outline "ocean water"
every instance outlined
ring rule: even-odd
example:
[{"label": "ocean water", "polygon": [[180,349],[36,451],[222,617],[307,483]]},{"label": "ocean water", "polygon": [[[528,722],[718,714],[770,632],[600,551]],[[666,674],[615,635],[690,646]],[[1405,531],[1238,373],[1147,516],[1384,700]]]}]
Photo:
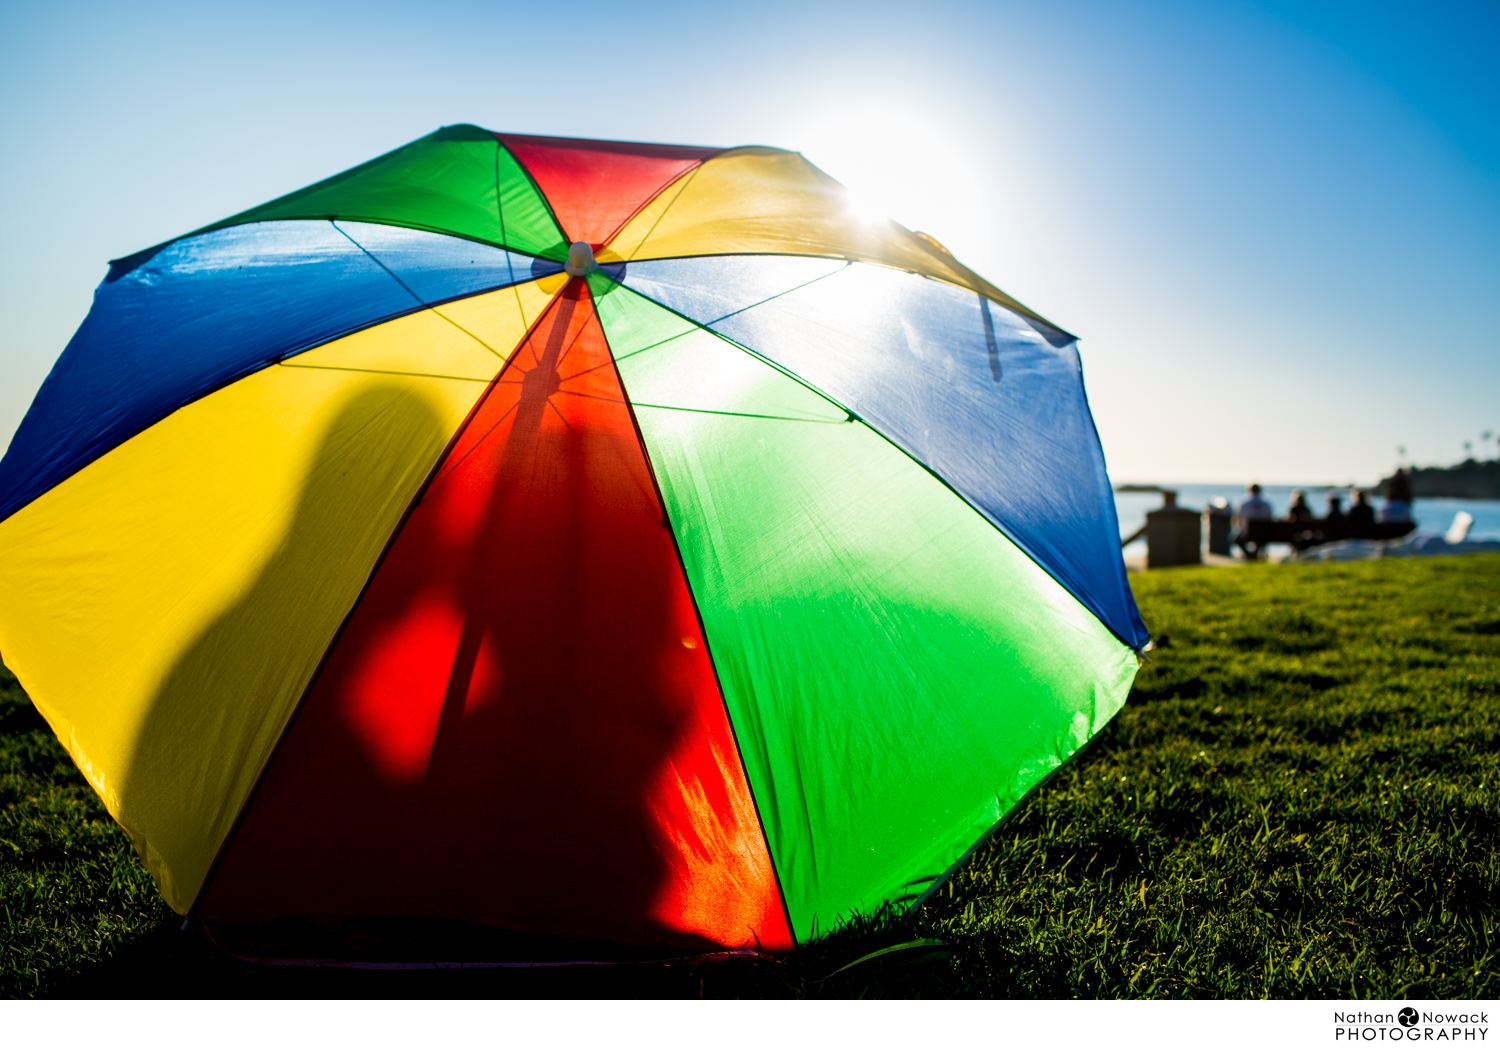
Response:
[{"label": "ocean water", "polygon": [[[1500,500],[1420,499],[1412,506],[1418,533],[1442,534],[1449,528],[1457,512],[1466,511],[1474,520],[1467,536],[1472,540],[1500,540]],[[1314,513],[1320,516],[1326,511],[1328,495],[1341,494],[1346,512],[1350,502],[1347,489],[1283,485],[1262,485],[1262,494],[1270,503],[1277,518],[1285,515],[1293,491],[1299,488],[1305,493]],[[1160,493],[1138,493],[1125,492],[1114,494],[1122,538],[1134,532],[1144,524],[1146,513],[1163,505]],[[1200,511],[1217,498],[1226,499],[1232,508],[1246,495],[1243,487],[1231,484],[1184,484],[1175,486],[1180,506]],[[1145,543],[1143,538],[1124,549],[1127,556],[1145,553]],[[1378,511],[1383,502],[1377,497],[1371,498]],[[1163,483],[1164,487],[1172,488],[1171,483]]]}]

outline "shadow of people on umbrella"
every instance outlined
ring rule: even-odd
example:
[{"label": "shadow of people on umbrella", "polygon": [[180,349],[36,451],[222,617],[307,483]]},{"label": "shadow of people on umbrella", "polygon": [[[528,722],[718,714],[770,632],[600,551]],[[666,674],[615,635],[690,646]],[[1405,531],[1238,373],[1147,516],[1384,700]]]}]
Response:
[{"label": "shadow of people on umbrella", "polygon": [[223,537],[222,565],[247,558],[246,547],[279,530],[273,549],[235,599],[185,648],[163,680],[138,729],[131,764],[121,780],[122,822],[145,830],[149,843],[146,860],[160,880],[165,872],[183,903],[191,901],[256,775],[383,546],[390,527],[401,515],[403,495],[425,472],[410,450],[441,450],[446,436],[432,405],[409,389],[372,375],[328,420],[314,451],[303,466],[294,451],[266,450],[267,478],[245,478],[242,488],[276,494],[288,492],[277,472],[300,472],[289,515],[279,506],[256,507],[243,530]]},{"label": "shadow of people on umbrella", "polygon": [[[387,551],[334,645],[216,863],[197,910],[206,918],[241,922],[300,915],[322,921],[393,916],[454,920],[535,934],[689,947],[713,944],[678,921],[696,872],[746,852],[737,839],[760,830],[726,785],[725,763],[737,762],[729,732],[704,716],[723,709],[672,540],[601,333],[577,281],[545,317],[465,426]],[[233,609],[188,658],[193,665],[232,644]],[[293,550],[306,530],[300,514],[285,542]],[[699,890],[723,895],[723,884],[708,880]]]}]

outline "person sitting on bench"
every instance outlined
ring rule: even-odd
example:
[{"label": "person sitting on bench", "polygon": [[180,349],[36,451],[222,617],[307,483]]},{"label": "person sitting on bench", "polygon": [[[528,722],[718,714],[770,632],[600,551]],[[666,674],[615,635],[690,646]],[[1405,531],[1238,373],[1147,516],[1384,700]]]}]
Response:
[{"label": "person sitting on bench", "polygon": [[1236,513],[1236,542],[1249,560],[1257,560],[1262,552],[1262,544],[1246,539],[1247,525],[1249,521],[1269,520],[1273,517],[1271,506],[1261,495],[1261,486],[1257,483],[1252,483],[1248,488],[1248,495],[1240,503]]},{"label": "person sitting on bench", "polygon": [[1409,472],[1403,467],[1397,470],[1395,474],[1387,483],[1383,494],[1386,502],[1379,516],[1379,521],[1404,523],[1412,521],[1412,494]]},{"label": "person sitting on bench", "polygon": [[1362,525],[1367,524],[1373,524],[1375,520],[1375,514],[1373,506],[1369,503],[1366,492],[1361,489],[1354,489],[1351,494],[1352,504],[1347,515],[1347,520],[1352,524]]},{"label": "person sitting on bench", "polygon": [[1306,499],[1305,493],[1301,490],[1294,490],[1291,495],[1290,505],[1288,509],[1287,520],[1294,522],[1307,522],[1314,519],[1314,515]]}]

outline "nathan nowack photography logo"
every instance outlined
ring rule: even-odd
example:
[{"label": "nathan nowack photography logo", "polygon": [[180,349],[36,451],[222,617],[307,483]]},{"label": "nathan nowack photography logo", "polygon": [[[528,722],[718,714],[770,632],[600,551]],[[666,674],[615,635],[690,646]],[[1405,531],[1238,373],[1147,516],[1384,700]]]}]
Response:
[{"label": "nathan nowack photography logo", "polygon": [[1355,1043],[1380,1042],[1487,1042],[1488,1028],[1487,1011],[1471,1011],[1453,1010],[1422,1011],[1407,1005],[1394,1013],[1360,1010],[1339,1010],[1334,1013],[1335,1041]]}]

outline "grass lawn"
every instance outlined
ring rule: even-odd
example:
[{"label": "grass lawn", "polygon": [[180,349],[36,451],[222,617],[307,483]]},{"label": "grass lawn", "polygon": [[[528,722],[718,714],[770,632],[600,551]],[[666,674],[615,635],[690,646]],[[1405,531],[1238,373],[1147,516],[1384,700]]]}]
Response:
[{"label": "grass lawn", "polygon": [[[784,959],[555,969],[372,972],[257,968],[225,959],[165,909],[130,849],[9,674],[0,672],[0,995],[708,995],[1459,998],[1500,997],[1500,559],[1500,555],[1461,558],[1173,570],[1136,575],[1132,584],[1158,646],[1125,708],[1089,749],[1044,788],[918,914],[861,923]],[[937,941],[861,961],[869,953],[916,940]]]}]

